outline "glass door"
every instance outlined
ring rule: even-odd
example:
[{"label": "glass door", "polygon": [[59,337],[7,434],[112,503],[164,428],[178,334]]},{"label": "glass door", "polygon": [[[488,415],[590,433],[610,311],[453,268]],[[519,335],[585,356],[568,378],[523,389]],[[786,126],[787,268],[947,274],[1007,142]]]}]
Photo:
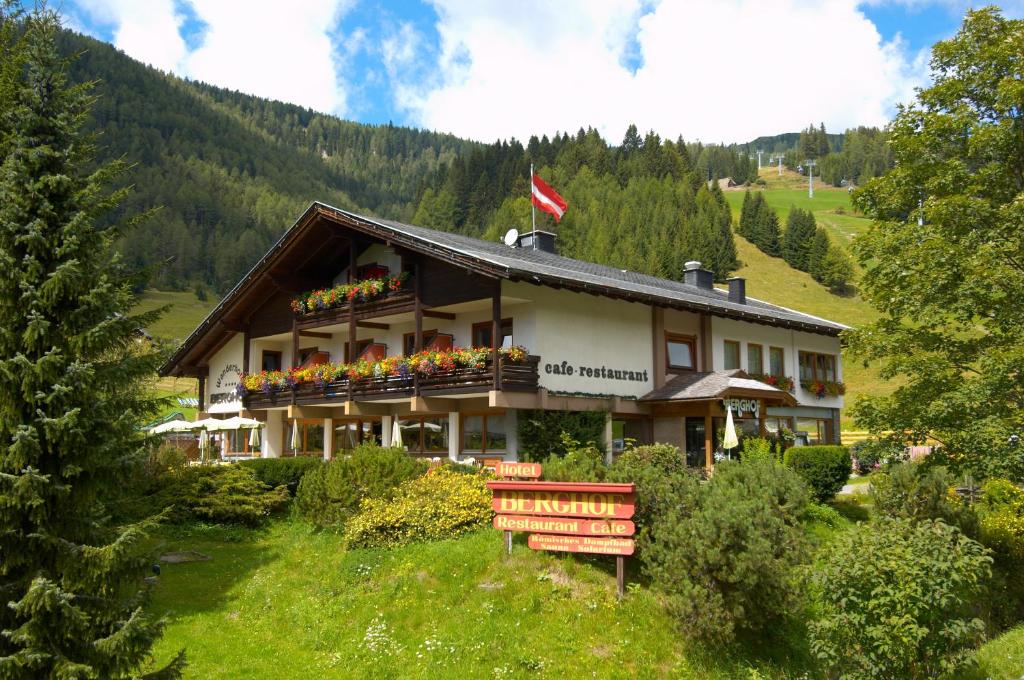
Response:
[{"label": "glass door", "polygon": [[703,467],[705,464],[705,427],[703,418],[685,418],[685,444],[687,465],[694,467]]}]

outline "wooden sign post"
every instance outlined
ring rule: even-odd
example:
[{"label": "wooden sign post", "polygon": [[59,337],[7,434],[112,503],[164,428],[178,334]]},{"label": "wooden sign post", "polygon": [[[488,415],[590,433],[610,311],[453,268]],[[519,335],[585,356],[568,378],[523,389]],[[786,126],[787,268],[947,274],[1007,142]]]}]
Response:
[{"label": "wooden sign post", "polygon": [[[505,533],[507,551],[511,550],[511,531],[529,532],[528,545],[531,549],[616,556],[617,593],[620,599],[624,596],[625,584],[624,556],[632,555],[635,547],[632,537],[635,533],[635,524],[630,520],[635,510],[635,488],[633,484],[551,482],[498,480],[486,482],[493,494],[492,509],[497,513],[492,525]],[[540,465],[528,464],[535,467],[514,469],[515,464],[505,463],[519,476],[540,477]]]}]

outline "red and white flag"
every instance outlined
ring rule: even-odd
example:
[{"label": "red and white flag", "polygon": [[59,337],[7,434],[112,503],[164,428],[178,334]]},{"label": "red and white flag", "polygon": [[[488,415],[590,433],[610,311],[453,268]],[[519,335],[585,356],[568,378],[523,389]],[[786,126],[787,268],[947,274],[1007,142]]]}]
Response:
[{"label": "red and white flag", "polygon": [[532,202],[534,206],[552,215],[557,223],[564,214],[568,207],[566,201],[536,174],[532,174]]}]

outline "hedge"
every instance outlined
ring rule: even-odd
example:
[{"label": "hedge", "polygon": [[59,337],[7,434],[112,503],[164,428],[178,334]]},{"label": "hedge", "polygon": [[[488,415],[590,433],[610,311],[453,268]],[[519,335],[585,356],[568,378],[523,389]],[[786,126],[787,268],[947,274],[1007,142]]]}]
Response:
[{"label": "hedge", "polygon": [[286,486],[290,494],[294,497],[302,477],[310,470],[323,464],[322,459],[315,457],[293,457],[289,458],[263,458],[241,461],[240,465],[251,469],[258,480],[273,488],[280,486]]},{"label": "hedge", "polygon": [[819,502],[826,502],[832,499],[848,481],[852,471],[852,463],[848,448],[841,446],[808,446],[790,448],[784,454],[784,464],[803,478],[811,489],[812,493]]}]

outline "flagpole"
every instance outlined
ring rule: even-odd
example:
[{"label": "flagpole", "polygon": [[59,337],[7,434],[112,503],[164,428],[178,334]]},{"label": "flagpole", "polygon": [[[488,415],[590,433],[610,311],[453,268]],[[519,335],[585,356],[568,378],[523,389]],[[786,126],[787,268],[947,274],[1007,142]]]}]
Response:
[{"label": "flagpole", "polygon": [[[534,167],[532,162],[530,168],[530,181],[531,203],[531,214],[532,228],[533,232],[536,232],[535,207],[533,203],[533,185]],[[533,248],[536,251],[536,234],[534,233],[533,237],[531,240]]]}]

